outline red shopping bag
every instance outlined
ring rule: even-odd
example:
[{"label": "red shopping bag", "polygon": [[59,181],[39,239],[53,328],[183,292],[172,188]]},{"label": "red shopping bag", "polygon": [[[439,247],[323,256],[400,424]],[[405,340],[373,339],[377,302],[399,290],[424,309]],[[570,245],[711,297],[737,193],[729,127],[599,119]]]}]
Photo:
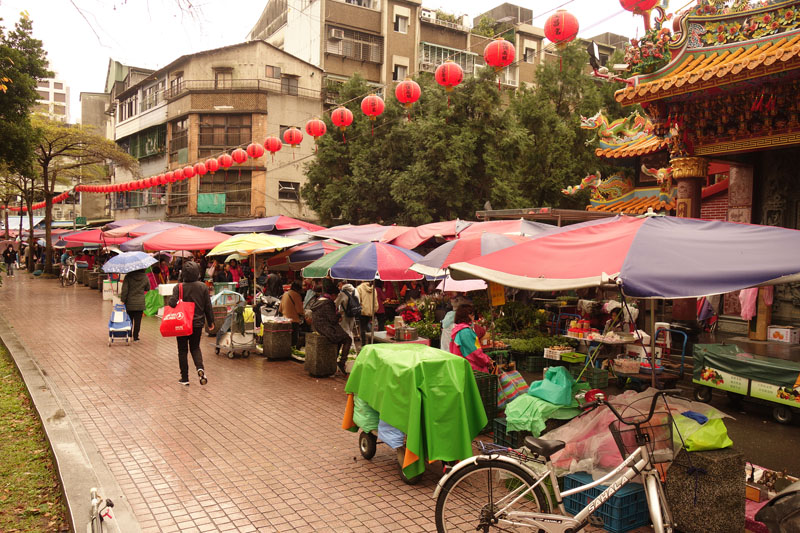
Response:
[{"label": "red shopping bag", "polygon": [[175,307],[165,306],[160,330],[162,336],[167,337],[187,336],[192,334],[193,328],[192,324],[195,307],[195,303],[183,301],[182,282],[179,286],[179,298]]}]

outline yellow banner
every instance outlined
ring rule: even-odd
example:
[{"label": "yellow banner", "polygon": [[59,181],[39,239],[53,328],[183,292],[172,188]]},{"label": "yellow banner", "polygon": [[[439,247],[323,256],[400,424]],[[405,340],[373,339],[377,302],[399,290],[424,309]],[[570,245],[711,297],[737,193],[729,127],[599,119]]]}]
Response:
[{"label": "yellow banner", "polygon": [[505,304],[505,299],[504,286],[500,284],[493,282],[488,282],[488,286],[490,298],[491,306],[501,306]]}]

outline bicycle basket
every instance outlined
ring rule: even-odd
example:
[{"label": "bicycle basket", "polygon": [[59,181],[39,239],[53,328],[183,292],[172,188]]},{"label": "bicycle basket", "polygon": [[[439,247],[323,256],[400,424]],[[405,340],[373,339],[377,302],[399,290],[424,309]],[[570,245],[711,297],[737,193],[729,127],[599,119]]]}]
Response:
[{"label": "bicycle basket", "polygon": [[673,424],[671,415],[667,412],[656,412],[649,422],[641,424],[637,434],[637,427],[615,420],[609,425],[609,429],[623,458],[631,454],[642,444],[646,446],[653,463],[661,463],[672,462],[674,455],[673,434]]}]

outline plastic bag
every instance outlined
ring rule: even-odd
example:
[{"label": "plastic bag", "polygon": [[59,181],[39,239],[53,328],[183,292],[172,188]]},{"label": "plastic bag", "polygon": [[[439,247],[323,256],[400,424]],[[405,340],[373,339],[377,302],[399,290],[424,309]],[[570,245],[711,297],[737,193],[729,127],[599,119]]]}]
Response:
[{"label": "plastic bag", "polygon": [[498,409],[504,409],[507,403],[518,397],[528,392],[529,387],[520,373],[516,370],[510,370],[499,375],[498,393]]},{"label": "plastic bag", "polygon": [[145,306],[144,314],[148,316],[153,316],[157,315],[160,308],[164,306],[164,299],[158,290],[149,290],[145,295]]},{"label": "plastic bag", "polygon": [[572,389],[574,382],[573,378],[565,367],[550,367],[547,371],[543,380],[535,382],[529,388],[528,394],[557,405],[570,405],[572,402]]},{"label": "plastic bag", "polygon": [[355,395],[354,400],[353,422],[362,430],[368,432],[377,430],[379,423],[379,413],[368,404],[368,403]]},{"label": "plastic bag", "polygon": [[674,417],[675,423],[683,438],[687,451],[703,451],[720,449],[730,447],[733,443],[729,436],[723,420],[719,418],[713,419],[709,419],[706,423],[701,425],[689,418],[682,415],[677,415]]},{"label": "plastic bag", "polygon": [[394,449],[402,447],[405,443],[405,438],[406,436],[403,432],[380,419],[378,426],[378,439],[382,441]]}]

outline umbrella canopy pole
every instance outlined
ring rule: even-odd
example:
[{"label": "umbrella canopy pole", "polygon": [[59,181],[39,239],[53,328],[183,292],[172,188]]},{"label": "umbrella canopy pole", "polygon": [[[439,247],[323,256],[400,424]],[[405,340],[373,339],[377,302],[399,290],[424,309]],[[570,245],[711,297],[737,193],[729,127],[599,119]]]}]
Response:
[{"label": "umbrella canopy pole", "polygon": [[655,353],[656,334],[655,323],[655,308],[656,300],[652,299],[650,301],[650,321],[652,334],[650,344],[651,349],[650,353],[651,375],[651,385],[653,388],[657,388],[656,378]]}]

